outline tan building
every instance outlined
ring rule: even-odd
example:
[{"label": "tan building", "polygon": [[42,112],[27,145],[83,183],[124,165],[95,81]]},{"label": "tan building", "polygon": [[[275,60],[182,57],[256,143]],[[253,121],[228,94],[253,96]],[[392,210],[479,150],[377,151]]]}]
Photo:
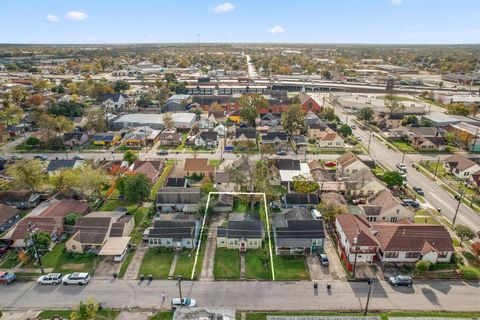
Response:
[{"label": "tan building", "polygon": [[261,220],[253,220],[251,221],[229,221],[228,226],[226,227],[219,227],[217,230],[217,247],[223,248],[234,249],[241,251],[245,251],[248,249],[258,249],[262,247],[263,237],[264,237],[263,230],[263,226]]}]

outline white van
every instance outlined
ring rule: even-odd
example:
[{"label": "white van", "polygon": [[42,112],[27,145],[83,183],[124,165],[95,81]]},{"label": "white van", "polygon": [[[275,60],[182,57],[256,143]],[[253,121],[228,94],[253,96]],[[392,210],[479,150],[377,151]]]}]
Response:
[{"label": "white van", "polygon": [[321,213],[316,209],[311,209],[311,213],[313,218],[316,220],[322,220],[323,218]]},{"label": "white van", "polygon": [[114,261],[117,262],[121,262],[124,258],[128,251],[128,248],[125,248],[120,255],[118,255],[114,256]]}]

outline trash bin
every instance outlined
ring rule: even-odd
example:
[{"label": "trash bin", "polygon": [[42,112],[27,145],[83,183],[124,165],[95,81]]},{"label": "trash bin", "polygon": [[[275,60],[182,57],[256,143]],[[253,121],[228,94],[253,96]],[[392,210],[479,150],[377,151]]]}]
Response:
[{"label": "trash bin", "polygon": [[113,274],[113,278],[116,279],[118,276],[117,272],[114,272]]},{"label": "trash bin", "polygon": [[148,280],[151,281],[153,280],[153,275],[151,274],[148,275]]},{"label": "trash bin", "polygon": [[318,289],[318,282],[314,282],[313,287],[314,285],[314,289]]},{"label": "trash bin", "polygon": [[141,274],[139,278],[141,280],[139,281],[144,281],[145,278],[143,274]]},{"label": "trash bin", "polygon": [[327,283],[327,290],[330,290],[331,288],[331,284],[329,283]]}]

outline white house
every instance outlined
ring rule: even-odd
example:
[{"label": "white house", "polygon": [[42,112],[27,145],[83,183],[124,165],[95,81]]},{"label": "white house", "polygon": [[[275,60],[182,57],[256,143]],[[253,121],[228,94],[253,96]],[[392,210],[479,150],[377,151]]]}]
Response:
[{"label": "white house", "polygon": [[103,101],[102,103],[105,109],[110,110],[115,110],[122,109],[125,107],[126,101],[125,96],[122,94],[117,93],[115,94],[107,94],[103,97]]}]

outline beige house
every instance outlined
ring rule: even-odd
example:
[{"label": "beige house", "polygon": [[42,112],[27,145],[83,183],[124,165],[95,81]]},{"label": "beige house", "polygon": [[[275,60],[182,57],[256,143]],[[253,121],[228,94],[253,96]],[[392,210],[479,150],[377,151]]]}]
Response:
[{"label": "beige house", "polygon": [[219,227],[217,230],[217,247],[222,248],[235,249],[243,252],[249,249],[258,249],[262,247],[262,244],[264,235],[262,222],[259,220],[252,220],[248,221],[229,221],[227,227]]},{"label": "beige house", "polygon": [[346,152],[341,156],[337,160],[337,176],[340,178],[344,177],[348,177],[353,174],[363,169],[370,170],[370,168],[363,162],[357,156],[350,152]]},{"label": "beige house", "polygon": [[321,148],[343,148],[344,146],[344,141],[342,137],[336,133],[328,133],[321,137],[317,140],[317,146]]},{"label": "beige house", "polygon": [[[129,236],[134,227],[134,221],[133,216],[127,215],[123,212],[113,211],[115,212],[93,212],[85,216],[78,219],[75,224],[73,236],[66,242],[66,247],[68,252],[84,253],[88,251],[99,252],[105,244],[110,238],[124,238]],[[120,247],[117,251],[121,252],[124,249]]]}]

